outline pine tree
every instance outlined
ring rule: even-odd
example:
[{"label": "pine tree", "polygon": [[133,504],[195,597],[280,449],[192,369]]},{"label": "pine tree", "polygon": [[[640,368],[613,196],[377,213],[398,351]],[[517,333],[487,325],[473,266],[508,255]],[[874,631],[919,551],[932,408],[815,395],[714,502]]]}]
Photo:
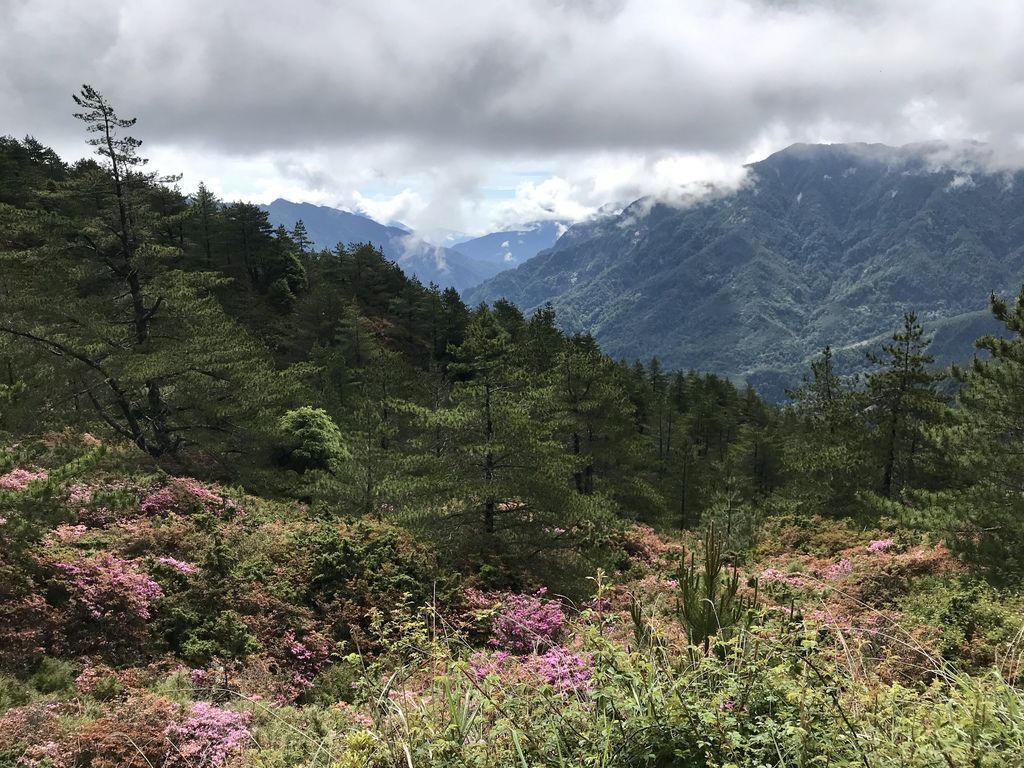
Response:
[{"label": "pine tree", "polygon": [[892,336],[892,343],[883,345],[883,355],[868,353],[868,359],[882,369],[868,374],[866,393],[871,410],[872,438],[880,467],[877,489],[882,498],[891,499],[906,485],[919,484],[919,477],[927,471],[922,465],[928,459],[924,454],[927,444],[924,431],[938,422],[945,410],[945,403],[936,386],[944,375],[929,369],[935,359],[926,352],[930,342],[914,313],[906,313],[903,328]]},{"label": "pine tree", "polygon": [[939,448],[950,463],[947,489],[926,499],[931,502],[930,517],[922,520],[926,527],[938,528],[940,535],[953,535],[959,547],[996,573],[1005,576],[1020,576],[1024,571],[1024,555],[1020,543],[1024,537],[1024,474],[1021,470],[1021,458],[1024,454],[1024,293],[1023,289],[1013,305],[993,295],[990,301],[993,316],[1005,326],[1006,334],[986,336],[975,343],[987,356],[975,359],[967,369],[954,368],[954,373],[962,385],[948,423],[932,432]]},{"label": "pine tree", "polygon": [[812,362],[810,374],[799,389],[788,393],[793,403],[790,412],[794,419],[789,425],[784,443],[783,462],[788,481],[786,495],[803,513],[835,516],[854,513],[858,508],[858,492],[870,487],[871,464],[867,440],[866,405],[863,394],[849,381],[843,380],[836,371],[832,349],[826,346],[819,358]]},{"label": "pine tree", "polygon": [[305,255],[312,244],[306,228],[302,219],[298,219],[294,226],[291,235],[298,249],[300,254]]},{"label": "pine tree", "polygon": [[40,196],[38,209],[0,212],[9,225],[24,235],[5,239],[0,255],[0,271],[9,278],[9,291],[0,296],[0,331],[22,346],[48,353],[74,407],[87,408],[111,431],[155,457],[171,456],[187,443],[211,446],[264,424],[263,411],[294,392],[294,379],[271,370],[260,347],[224,314],[213,292],[225,282],[210,273],[188,273],[180,270],[181,252],[161,217],[161,178],[140,172],[146,161],[137,154],[141,141],[121,133],[136,122],[119,118],[104,97],[88,85],[74,98],[101,162],[82,162],[52,191]]},{"label": "pine tree", "polygon": [[450,403],[436,408],[412,407],[422,436],[417,443],[411,506],[418,520],[450,542],[495,559],[512,558],[520,564],[555,549],[571,550],[595,532],[596,523],[607,510],[601,498],[576,494],[569,482],[578,463],[567,455],[554,425],[554,404],[549,389],[530,380],[528,372],[519,364],[510,333],[485,306],[475,311],[464,342],[453,350],[452,370],[455,376]]}]

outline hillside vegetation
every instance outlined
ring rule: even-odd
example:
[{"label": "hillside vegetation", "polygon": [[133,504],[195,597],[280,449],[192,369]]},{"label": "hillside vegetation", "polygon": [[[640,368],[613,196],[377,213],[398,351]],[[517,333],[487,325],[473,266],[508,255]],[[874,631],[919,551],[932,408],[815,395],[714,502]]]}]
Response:
[{"label": "hillside vegetation", "polygon": [[936,332],[934,353],[945,364],[970,357],[972,339],[995,330],[984,312],[990,293],[1014,296],[1024,281],[1024,185],[1020,173],[993,170],[982,147],[955,148],[930,144],[902,146],[850,145],[795,145],[749,166],[746,183],[734,192],[713,193],[674,205],[648,199],[637,201],[618,214],[573,227],[552,249],[466,293],[471,302],[506,298],[527,311],[551,302],[566,329],[588,331],[611,355],[658,357],[672,368],[698,368],[755,385],[761,393],[779,402],[824,345],[833,345],[846,372],[863,371],[863,348],[889,336],[893,317],[913,311]]},{"label": "hillside vegetation", "polygon": [[891,318],[886,342],[868,346],[863,380],[840,377],[831,348],[816,356],[784,408],[715,375],[611,359],[588,334],[566,335],[545,306],[526,317],[509,301],[469,308],[454,290],[421,285],[368,243],[313,249],[303,229],[270,228],[265,212],[144,172],[139,142],[100,94],[85,86],[75,101],[99,158],[69,165],[33,139],[0,141],[0,766],[69,767],[376,766],[1010,766],[1024,764],[1024,711],[1021,700],[1024,485],[1018,458],[1024,442],[1024,302],[991,301],[989,322],[1002,332],[977,342],[987,352],[968,367],[937,374],[928,352],[930,333],[912,313]]}]

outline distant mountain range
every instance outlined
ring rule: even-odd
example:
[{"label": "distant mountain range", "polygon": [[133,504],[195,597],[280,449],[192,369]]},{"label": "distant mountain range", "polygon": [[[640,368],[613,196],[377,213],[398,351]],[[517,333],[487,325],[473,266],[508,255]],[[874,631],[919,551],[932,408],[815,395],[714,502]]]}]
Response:
[{"label": "distant mountain range", "polygon": [[678,206],[643,198],[615,214],[572,226],[552,248],[464,293],[469,303],[507,298],[527,311],[551,301],[564,327],[592,332],[610,355],[631,359],[657,356],[670,367],[711,371],[751,383],[769,397],[781,397],[784,388],[798,382],[810,360],[827,343],[840,350],[850,371],[863,365],[863,350],[884,340],[897,326],[904,311],[914,310],[935,336],[933,351],[941,361],[971,358],[973,339],[996,328],[986,309],[989,292],[1016,293],[1024,280],[1024,174],[984,171],[982,148],[972,147],[953,164],[954,148],[933,144],[892,147],[849,143],[845,145],[794,145],[748,167],[748,181],[737,190]]},{"label": "distant mountain range", "polygon": [[369,242],[380,247],[386,256],[425,284],[432,282],[442,287],[452,286],[462,292],[509,267],[523,262],[542,250],[551,247],[565,228],[564,224],[553,222],[537,223],[521,230],[495,233],[460,241],[457,249],[433,245],[399,222],[383,225],[366,216],[323,206],[277,199],[269,205],[260,206],[268,213],[271,224],[292,229],[298,220],[302,220],[315,247],[332,249],[339,243]]},{"label": "distant mountain range", "polygon": [[536,223],[524,229],[495,232],[480,237],[455,242],[452,247],[477,262],[492,266],[501,271],[512,268],[528,260],[541,251],[552,247],[560,235],[567,230],[569,222],[547,221]]}]

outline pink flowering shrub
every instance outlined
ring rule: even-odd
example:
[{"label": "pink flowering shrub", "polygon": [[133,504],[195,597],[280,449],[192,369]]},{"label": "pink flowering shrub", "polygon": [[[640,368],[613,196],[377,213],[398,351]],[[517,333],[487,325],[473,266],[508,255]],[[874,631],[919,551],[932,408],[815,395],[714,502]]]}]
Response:
[{"label": "pink flowering shrub", "polygon": [[88,484],[78,483],[69,488],[67,494],[67,501],[68,505],[75,508],[79,508],[87,504],[92,500],[94,491]]},{"label": "pink flowering shrub", "polygon": [[593,661],[588,653],[575,653],[561,646],[553,646],[543,654],[530,658],[528,664],[530,671],[561,693],[584,693],[591,690]]},{"label": "pink flowering shrub", "polygon": [[293,698],[312,687],[314,679],[325,667],[330,657],[331,651],[331,644],[327,638],[317,633],[312,633],[300,639],[296,635],[295,631],[290,629],[285,632],[284,639],[286,652],[292,673],[292,689],[291,693]]},{"label": "pink flowering shrub", "polygon": [[872,540],[867,547],[867,551],[874,554],[888,551],[894,545],[894,541],[891,539],[884,539],[882,540]]},{"label": "pink flowering shrub", "polygon": [[48,477],[46,470],[29,470],[17,468],[5,474],[0,477],[0,491],[22,491],[26,489],[30,483],[39,480],[46,480]]},{"label": "pink flowering shrub", "polygon": [[179,765],[191,768],[219,768],[227,764],[228,760],[252,739],[248,726],[251,720],[251,714],[226,710],[206,702],[195,702],[191,706],[188,718],[181,722],[172,722],[163,733],[176,749],[169,756],[168,765]]},{"label": "pink flowering shrub", "polygon": [[149,620],[151,605],[164,595],[160,585],[147,575],[139,571],[133,561],[125,560],[109,554],[85,555],[51,564],[55,578],[67,591],[73,604],[80,605],[93,619],[126,620]]},{"label": "pink flowering shrub", "polygon": [[199,568],[191,563],[167,556],[157,558],[157,562],[175,571],[184,575],[192,575],[198,573]]},{"label": "pink flowering shrub", "polygon": [[142,514],[153,517],[165,517],[173,513],[187,513],[199,508],[208,513],[218,514],[228,511],[236,511],[238,506],[218,489],[208,487],[193,478],[172,478],[169,483],[146,494],[138,507]]},{"label": "pink flowering shrub", "polygon": [[140,504],[140,510],[144,515],[156,517],[162,517],[168,515],[177,510],[178,500],[177,496],[172,487],[168,486],[159,489],[146,495],[142,500]]},{"label": "pink flowering shrub", "polygon": [[505,651],[497,651],[490,653],[478,651],[469,658],[469,673],[474,679],[481,681],[493,674],[498,674],[505,668],[513,657]]},{"label": "pink flowering shrub", "polygon": [[801,574],[791,574],[785,573],[775,568],[767,568],[760,573],[759,580],[764,585],[778,584],[792,588],[803,589],[810,588],[814,586],[813,580]]},{"label": "pink flowering shrub", "polygon": [[849,574],[854,570],[850,559],[843,558],[843,559],[825,566],[818,571],[821,578],[828,581],[832,581],[840,579]]},{"label": "pink flowering shrub", "polygon": [[559,601],[544,598],[545,589],[541,589],[533,596],[517,594],[510,594],[503,600],[501,611],[493,623],[491,644],[513,653],[528,653],[539,647],[546,647],[555,643],[566,620]]}]

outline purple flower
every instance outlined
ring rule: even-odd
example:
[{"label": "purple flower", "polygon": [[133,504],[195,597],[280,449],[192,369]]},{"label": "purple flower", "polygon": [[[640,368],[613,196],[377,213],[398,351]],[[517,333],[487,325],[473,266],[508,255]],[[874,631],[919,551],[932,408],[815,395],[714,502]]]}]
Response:
[{"label": "purple flower", "polygon": [[546,651],[543,655],[532,657],[528,663],[531,670],[561,693],[588,692],[592,689],[592,658],[587,654],[576,654],[561,646],[554,646]]},{"label": "purple flower", "polygon": [[158,557],[158,562],[176,571],[185,575],[191,575],[196,573],[200,570],[194,565],[185,561],[178,560],[172,557]]},{"label": "purple flower", "polygon": [[252,715],[223,709],[206,702],[196,702],[191,705],[189,717],[183,723],[173,723],[165,729],[164,735],[175,745],[177,751],[175,757],[179,759],[181,764],[196,768],[219,768],[227,763],[230,757],[252,739],[248,726]]},{"label": "purple flower", "polygon": [[509,595],[504,599],[500,613],[494,621],[492,644],[502,649],[515,653],[528,653],[539,647],[547,647],[555,642],[562,629],[565,619],[560,603],[555,600],[549,600],[542,597],[547,589],[541,589],[533,596],[517,594]]}]

